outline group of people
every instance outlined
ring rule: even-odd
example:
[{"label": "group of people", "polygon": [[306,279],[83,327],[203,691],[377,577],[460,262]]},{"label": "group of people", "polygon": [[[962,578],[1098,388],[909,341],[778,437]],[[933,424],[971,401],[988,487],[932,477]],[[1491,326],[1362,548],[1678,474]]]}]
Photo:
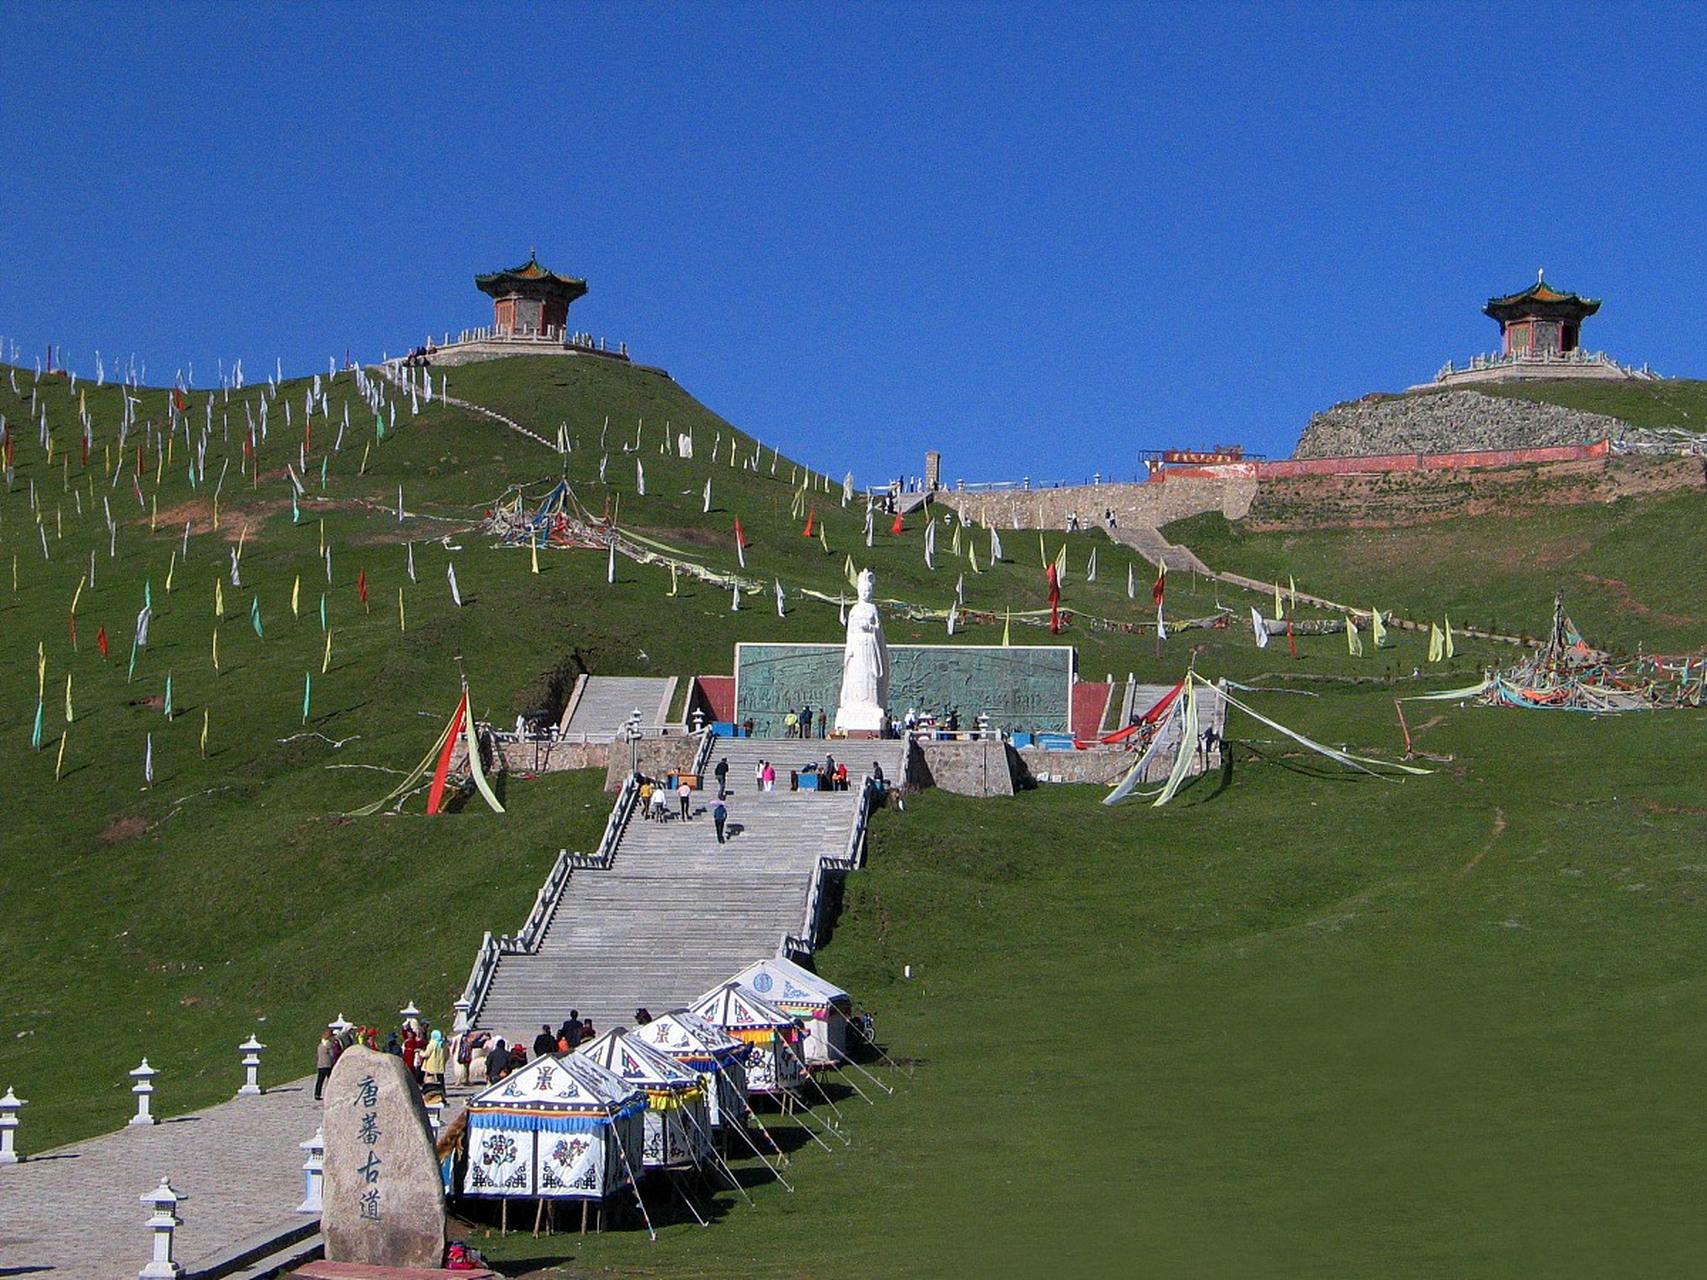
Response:
[{"label": "group of people", "polygon": [[444,1080],[451,1058],[451,1049],[442,1032],[424,1019],[410,1017],[398,1028],[387,1032],[382,1044],[379,1028],[350,1025],[329,1025],[323,1032],[316,1050],[315,1100],[322,1101],[325,1084],[344,1049],[359,1044],[373,1051],[390,1053],[403,1058],[407,1067],[425,1096],[436,1093],[441,1099],[444,1095]]},{"label": "group of people", "polygon": [[572,1052],[581,1045],[595,1038],[597,1033],[590,1017],[583,1019],[577,1009],[571,1009],[569,1015],[555,1031],[545,1023],[531,1042],[531,1055],[519,1039],[510,1041],[487,1032],[471,1032],[459,1037],[454,1056],[459,1069],[453,1079],[456,1084],[497,1083],[533,1059],[547,1055]]},{"label": "group of people", "polygon": [[650,820],[663,820],[667,817],[671,796],[675,798],[679,807],[679,815],[682,820],[690,819],[691,813],[693,787],[687,776],[673,773],[660,780],[642,776],[639,797],[642,818]]},{"label": "group of people", "polygon": [[[797,712],[789,711],[784,718],[785,738],[809,739],[813,737],[815,718],[813,708],[807,704]],[[820,711],[816,718],[819,737],[826,736],[828,728],[828,716]]]}]

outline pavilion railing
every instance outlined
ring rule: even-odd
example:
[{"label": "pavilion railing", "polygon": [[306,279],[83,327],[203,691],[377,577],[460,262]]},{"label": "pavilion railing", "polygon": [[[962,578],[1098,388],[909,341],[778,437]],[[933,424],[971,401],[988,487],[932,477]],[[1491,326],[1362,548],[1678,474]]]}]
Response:
[{"label": "pavilion railing", "polygon": [[871,804],[877,788],[870,774],[862,776],[851,829],[843,854],[838,857],[822,857],[815,866],[806,899],[801,933],[784,935],[778,953],[792,958],[808,956],[815,950],[822,933],[828,878],[834,874],[844,874],[863,865]]}]

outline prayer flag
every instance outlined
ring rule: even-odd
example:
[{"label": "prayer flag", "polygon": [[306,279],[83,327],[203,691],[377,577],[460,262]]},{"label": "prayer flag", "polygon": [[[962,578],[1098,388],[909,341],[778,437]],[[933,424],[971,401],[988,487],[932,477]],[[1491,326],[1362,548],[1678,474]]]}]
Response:
[{"label": "prayer flag", "polygon": [[775,593],[777,613],[779,618],[785,617],[785,594],[779,580],[773,579],[775,587]]},{"label": "prayer flag", "polygon": [[1090,555],[1087,568],[1086,579],[1087,582],[1095,582],[1097,579],[1097,549],[1093,548]]},{"label": "prayer flag", "polygon": [[218,639],[219,630],[217,624],[212,633],[211,654],[211,659],[212,665],[217,674],[219,670]]},{"label": "prayer flag", "polygon": [[1449,617],[1445,617],[1444,621],[1443,636],[1443,648],[1444,658],[1449,659],[1455,657],[1455,645]]},{"label": "prayer flag", "polygon": [[406,625],[404,595],[404,589],[400,586],[398,590],[398,606],[399,626],[400,632],[406,632]]},{"label": "prayer flag", "polygon": [[614,584],[615,576],[615,544],[613,540],[608,549],[607,574],[607,584]]},{"label": "prayer flag", "polygon": [[1135,568],[1129,560],[1129,567],[1127,589],[1128,599],[1135,599]]},{"label": "prayer flag", "polygon": [[68,724],[74,721],[72,693],[72,675],[69,671],[66,676],[65,697],[65,718]]},{"label": "prayer flag", "polygon": [[199,747],[200,754],[206,758],[210,723],[210,709],[204,706],[204,717],[200,734]]},{"label": "prayer flag", "polygon": [[1152,588],[1153,603],[1159,606],[1164,602],[1166,579],[1166,565],[1164,560],[1158,563],[1158,572]]},{"label": "prayer flag", "polygon": [[311,701],[312,677],[310,672],[305,672],[305,681],[302,712],[302,722],[305,726],[309,720]]},{"label": "prayer flag", "polygon": [[805,527],[803,531],[803,536],[809,538],[813,536],[815,525],[815,504],[809,511],[807,517]]},{"label": "prayer flag", "polygon": [[897,511],[891,527],[891,533],[894,535],[899,535],[904,532],[903,514]]},{"label": "prayer flag", "polygon": [[1001,642],[1003,647],[1011,647],[1011,607],[1007,610],[1004,622],[1004,629]]},{"label": "prayer flag", "polygon": [[1273,586],[1275,618],[1279,619],[1285,617],[1285,610],[1280,589],[1276,580]]},{"label": "prayer flag", "polygon": [[97,647],[104,660],[108,655],[108,642],[104,624],[98,626],[97,639]]},{"label": "prayer flag", "polygon": [[291,607],[293,618],[299,618],[300,614],[299,608],[300,586],[300,573],[294,579],[291,597]]},{"label": "prayer flag", "polygon": [[62,768],[68,732],[62,731],[59,747],[56,757],[55,774],[55,782],[60,781]]},{"label": "prayer flag", "polygon": [[451,596],[456,607],[462,607],[462,601],[453,563],[447,563],[447,579]]},{"label": "prayer flag", "polygon": [[1371,609],[1371,632],[1374,645],[1378,648],[1382,646],[1385,639],[1385,628],[1379,609]]},{"label": "prayer flag", "polygon": [[456,709],[444,739],[444,744],[434,771],[427,802],[427,815],[434,815],[439,812],[445,789],[450,762],[456,746],[467,706],[467,695],[465,691]]},{"label": "prayer flag", "polygon": [[934,570],[934,558],[936,539],[936,520],[934,516],[928,520],[924,540],[924,558],[927,568]]},{"label": "prayer flag", "polygon": [[1294,659],[1298,657],[1293,626],[1289,619],[1286,625],[1286,632],[1290,656]]},{"label": "prayer flag", "polygon": [[739,611],[741,606],[740,601],[740,584],[738,578],[733,582],[732,605],[732,611]]},{"label": "prayer flag", "polygon": [[998,531],[992,526],[991,530],[990,551],[989,561],[993,564],[1001,560],[1003,556],[1003,550]]},{"label": "prayer flag", "polygon": [[865,543],[868,548],[873,546],[874,524],[874,508],[868,503],[865,515]]},{"label": "prayer flag", "polygon": [[1269,641],[1269,636],[1262,616],[1258,610],[1253,606],[1251,610],[1252,623],[1255,637],[1256,646],[1260,649],[1265,649]]},{"label": "prayer flag", "polygon": [[365,571],[365,567],[358,572],[358,596],[360,601],[364,606],[368,606],[369,596]]},{"label": "prayer flag", "polygon": [[145,740],[144,776],[146,785],[152,785],[154,778],[154,770],[152,744],[152,733],[147,733]]},{"label": "prayer flag", "polygon": [[163,709],[165,716],[170,722],[174,717],[173,688],[172,674],[169,670],[166,676],[163,703]]},{"label": "prayer flag", "polygon": [[329,670],[330,659],[332,652],[332,633],[328,630],[325,636],[325,640],[322,664],[322,675],[326,674]]},{"label": "prayer flag", "polygon": [[530,572],[535,575],[539,575],[538,546],[537,541],[530,541]]},{"label": "prayer flag", "polygon": [[1156,623],[1157,637],[1158,642],[1165,641],[1168,637],[1168,633],[1163,614],[1163,606],[1159,600],[1156,605],[1157,613],[1157,619]]},{"label": "prayer flag", "polygon": [[31,748],[39,750],[42,744],[42,738],[44,707],[42,699],[38,698],[38,703],[35,713],[31,739]]},{"label": "prayer flag", "polygon": [[645,477],[643,465],[637,457],[636,461],[637,471],[637,496],[646,496]]},{"label": "prayer flag", "polygon": [[1061,597],[1058,568],[1056,564],[1050,563],[1045,570],[1049,591],[1048,595],[1050,607],[1050,626],[1052,634],[1059,634],[1059,604]]},{"label": "prayer flag", "polygon": [[264,633],[258,596],[252,597],[251,620],[251,625],[258,637],[264,637]]},{"label": "prayer flag", "polygon": [[1345,628],[1349,655],[1353,657],[1363,657],[1363,646],[1355,623],[1349,614],[1345,620]]}]

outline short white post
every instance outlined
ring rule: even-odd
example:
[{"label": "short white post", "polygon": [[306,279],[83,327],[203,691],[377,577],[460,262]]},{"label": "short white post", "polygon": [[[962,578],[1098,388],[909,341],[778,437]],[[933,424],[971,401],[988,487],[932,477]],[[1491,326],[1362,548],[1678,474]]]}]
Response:
[{"label": "short white post", "polygon": [[4,1095],[0,1097],[0,1165],[19,1163],[24,1158],[16,1152],[14,1132],[19,1123],[17,1112],[22,1106],[27,1105],[27,1101],[16,1098],[12,1088],[8,1087]]},{"label": "short white post", "polygon": [[405,1019],[416,1018],[420,1017],[420,1011],[411,999],[402,1010],[399,1011],[401,1017]]},{"label": "short white post", "polygon": [[302,1167],[305,1174],[305,1199],[297,1208],[298,1213],[320,1214],[323,1210],[324,1134],[322,1126],[311,1139],[298,1145],[309,1154]]},{"label": "short white post", "polygon": [[424,1105],[431,1125],[432,1132],[436,1138],[440,1130],[442,1121],[442,1112],[444,1104],[443,1099],[435,1099],[430,1101],[426,1101]]},{"label": "short white post", "polygon": [[342,1036],[352,1025],[341,1012],[336,1019],[328,1024],[328,1028],[333,1031],[335,1035]]},{"label": "short white post", "polygon": [[453,1030],[458,1032],[467,1030],[469,1025],[469,1017],[472,1007],[472,1002],[465,997],[459,997],[454,1004],[456,1015]]},{"label": "short white post", "polygon": [[156,1124],[157,1120],[151,1113],[150,1107],[151,1095],[154,1090],[151,1080],[159,1071],[150,1067],[145,1056],[138,1068],[132,1070],[129,1075],[137,1081],[132,1090],[137,1099],[137,1114],[130,1119],[127,1127],[151,1126]]},{"label": "short white post", "polygon": [[258,1080],[258,1072],[260,1065],[260,1054],[266,1047],[252,1034],[248,1040],[238,1047],[244,1054],[242,1062],[246,1075],[245,1081],[238,1091],[239,1095],[261,1095],[264,1091]]},{"label": "short white post", "polygon": [[138,1273],[139,1280],[175,1280],[183,1274],[181,1266],[173,1260],[173,1231],[182,1221],[175,1215],[175,1208],[182,1198],[171,1188],[167,1177],[163,1177],[156,1189],[139,1197],[141,1203],[153,1206],[154,1212],[146,1224],[153,1232],[153,1256],[149,1264]]}]

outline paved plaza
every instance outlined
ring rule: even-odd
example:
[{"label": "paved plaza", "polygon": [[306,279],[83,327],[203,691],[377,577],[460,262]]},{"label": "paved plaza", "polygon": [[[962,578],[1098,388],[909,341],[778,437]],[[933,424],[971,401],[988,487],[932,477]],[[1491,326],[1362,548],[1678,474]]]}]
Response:
[{"label": "paved plaza", "polygon": [[[167,1118],[153,1127],[127,1128],[36,1155],[28,1147],[27,1109],[18,1132],[27,1160],[0,1168],[0,1276],[55,1275],[82,1280],[132,1280],[151,1258],[151,1234],[144,1224],[152,1211],[139,1200],[166,1176],[181,1198],[175,1255],[190,1275],[241,1246],[300,1226],[312,1218],[296,1211],[305,1194],[303,1142],[313,1137],[321,1122],[311,1076],[186,1115]],[[447,1122],[460,1106],[446,1107]]]}]

